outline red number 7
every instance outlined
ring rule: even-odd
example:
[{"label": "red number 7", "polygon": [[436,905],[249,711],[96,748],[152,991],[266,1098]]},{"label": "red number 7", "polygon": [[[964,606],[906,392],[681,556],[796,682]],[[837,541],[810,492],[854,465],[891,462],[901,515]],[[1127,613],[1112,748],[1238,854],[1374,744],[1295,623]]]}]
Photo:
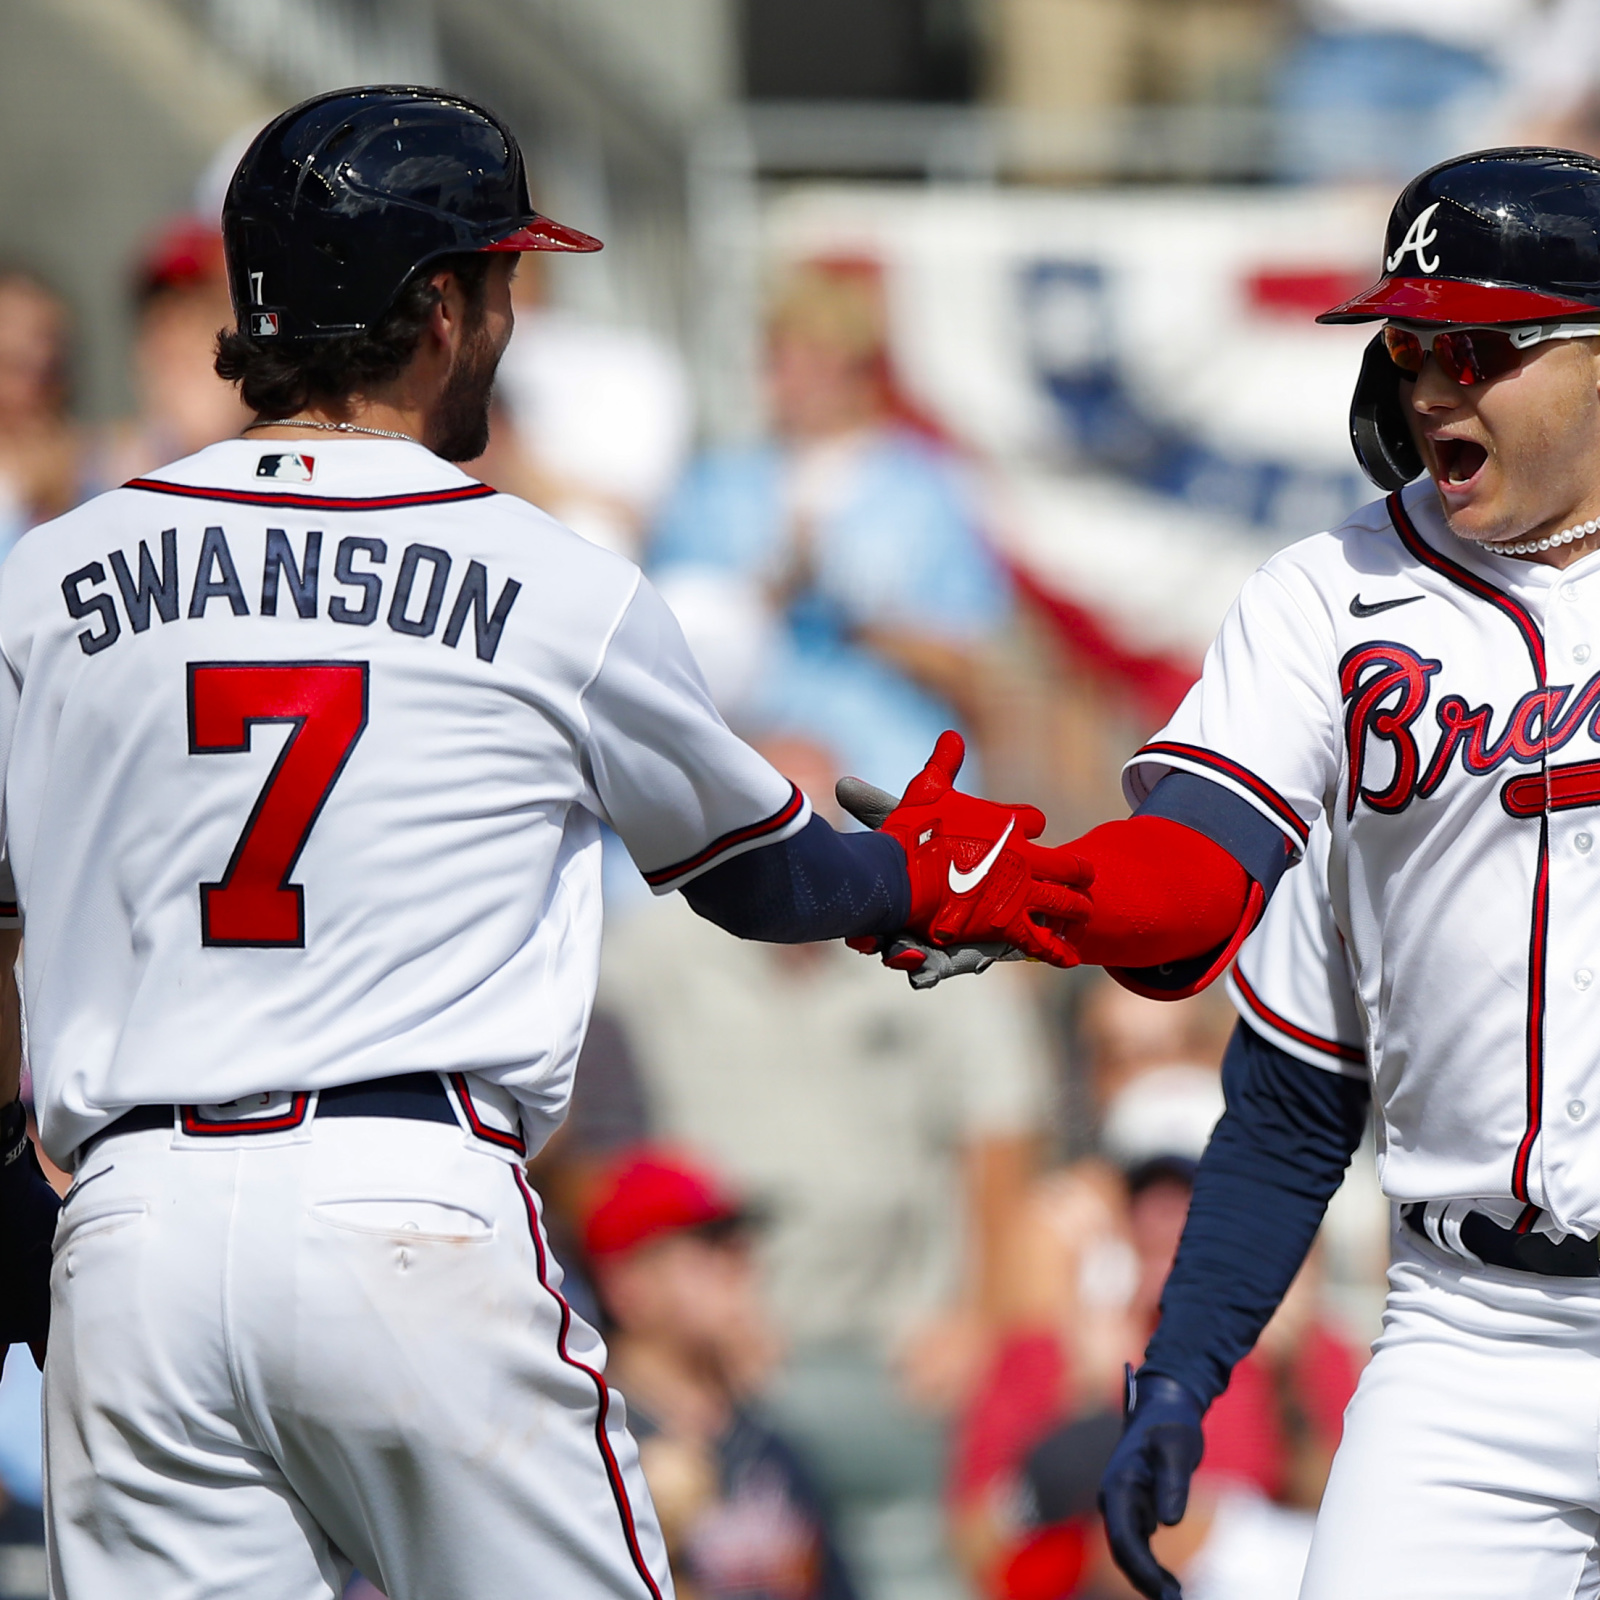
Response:
[{"label": "red number 7", "polygon": [[368,671],[367,663],[311,662],[272,663],[208,662],[188,665],[188,724],[190,754],[242,752],[251,748],[251,728],[258,723],[288,723],[293,726],[244,826],[220,882],[200,884],[202,943],[207,946],[304,947],[305,940],[303,888],[288,881],[318,815],[367,721]]}]

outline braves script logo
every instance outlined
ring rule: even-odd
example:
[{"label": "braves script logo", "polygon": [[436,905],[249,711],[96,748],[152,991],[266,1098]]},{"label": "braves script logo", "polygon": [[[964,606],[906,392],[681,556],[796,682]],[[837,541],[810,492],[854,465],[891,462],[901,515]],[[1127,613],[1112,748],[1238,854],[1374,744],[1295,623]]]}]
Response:
[{"label": "braves script logo", "polygon": [[[1575,690],[1573,686],[1549,686],[1524,693],[1496,732],[1497,716],[1492,705],[1471,706],[1460,694],[1443,695],[1432,710],[1439,737],[1425,757],[1419,737],[1433,679],[1443,665],[1395,642],[1381,641],[1358,645],[1339,664],[1349,770],[1346,816],[1353,816],[1358,801],[1383,814],[1403,811],[1415,797],[1433,795],[1457,759],[1469,775],[1489,775],[1507,763],[1534,765],[1565,746],[1586,726],[1590,740],[1600,741],[1600,672]],[[1595,765],[1583,762],[1572,768],[1550,768],[1551,808],[1592,802],[1578,798],[1578,774]],[[1537,802],[1529,798],[1527,779],[1512,779],[1501,798],[1512,815],[1534,815],[1545,808],[1545,783],[1539,781]],[[1381,788],[1368,787],[1364,779],[1372,741],[1388,746],[1393,759],[1393,775]]]},{"label": "braves script logo", "polygon": [[1436,202],[1420,212],[1410,225],[1400,245],[1385,261],[1385,272],[1394,273],[1407,253],[1414,253],[1419,271],[1425,274],[1433,274],[1439,270],[1440,258],[1436,253],[1430,260],[1424,252],[1437,242],[1438,234],[1437,229],[1431,229],[1429,225],[1441,202]]}]

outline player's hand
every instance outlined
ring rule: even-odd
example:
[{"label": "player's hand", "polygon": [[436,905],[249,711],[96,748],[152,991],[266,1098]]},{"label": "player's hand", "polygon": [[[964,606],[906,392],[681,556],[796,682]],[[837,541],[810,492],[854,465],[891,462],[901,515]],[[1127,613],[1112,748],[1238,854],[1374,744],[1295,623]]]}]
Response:
[{"label": "player's hand", "polygon": [[1203,1455],[1202,1408],[1193,1395],[1174,1379],[1154,1374],[1129,1375],[1125,1430],[1102,1476],[1099,1503],[1114,1560],[1138,1591],[1151,1600],[1182,1600],[1179,1580],[1156,1561],[1150,1550],[1150,1538],[1158,1525],[1176,1525],[1185,1513],[1191,1478]]},{"label": "player's hand", "polygon": [[[997,961],[1025,959],[1022,951],[1013,946],[997,942],[939,946],[924,938],[903,933],[850,939],[845,942],[860,953],[880,956],[884,965],[907,974],[911,987],[918,990],[930,989],[950,977],[982,973]],[[836,796],[843,809],[872,830],[878,830],[899,803],[893,795],[859,779],[847,776],[836,784]]]},{"label": "player's hand", "polygon": [[1071,851],[1032,844],[1045,827],[1045,816],[1033,806],[1008,806],[962,794],[953,785],[965,755],[961,735],[948,731],[940,737],[932,757],[898,802],[856,779],[842,779],[836,791],[841,804],[861,820],[896,838],[906,853],[912,903],[907,926],[884,953],[887,962],[913,972],[928,968],[932,946],[947,952],[978,947],[921,983],[922,988],[960,971],[978,971],[1011,948],[1057,966],[1075,966],[1078,959],[1064,931],[1088,916],[1092,868]]},{"label": "player's hand", "polygon": [[27,1133],[25,1109],[19,1099],[0,1110],[0,1370],[9,1344],[27,1342],[42,1367],[49,1321],[52,1244],[60,1202],[43,1173]]}]

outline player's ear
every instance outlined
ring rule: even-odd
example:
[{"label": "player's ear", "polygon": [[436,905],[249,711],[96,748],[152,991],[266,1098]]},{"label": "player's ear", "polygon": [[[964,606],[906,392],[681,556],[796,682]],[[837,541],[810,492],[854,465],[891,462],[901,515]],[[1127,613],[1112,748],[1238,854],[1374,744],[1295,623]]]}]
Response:
[{"label": "player's ear", "polygon": [[459,339],[466,322],[467,298],[465,291],[456,273],[447,267],[432,273],[430,284],[438,293],[431,308],[426,331],[446,348]]}]

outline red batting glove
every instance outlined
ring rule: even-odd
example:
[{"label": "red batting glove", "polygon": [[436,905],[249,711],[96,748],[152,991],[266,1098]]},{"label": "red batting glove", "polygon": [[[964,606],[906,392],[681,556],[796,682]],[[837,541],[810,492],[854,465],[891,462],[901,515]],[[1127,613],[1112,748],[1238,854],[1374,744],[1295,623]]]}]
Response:
[{"label": "red batting glove", "polygon": [[905,851],[911,888],[910,930],[942,945],[994,942],[1013,945],[1035,958],[1063,967],[1077,964],[1078,956],[1061,929],[1082,922],[1091,910],[1086,890],[1094,877],[1092,867],[1070,851],[1032,845],[1047,821],[1037,807],[1003,805],[958,792],[953,785],[966,753],[962,736],[950,730],[940,736],[928,765],[912,781],[879,830],[895,837]]}]

